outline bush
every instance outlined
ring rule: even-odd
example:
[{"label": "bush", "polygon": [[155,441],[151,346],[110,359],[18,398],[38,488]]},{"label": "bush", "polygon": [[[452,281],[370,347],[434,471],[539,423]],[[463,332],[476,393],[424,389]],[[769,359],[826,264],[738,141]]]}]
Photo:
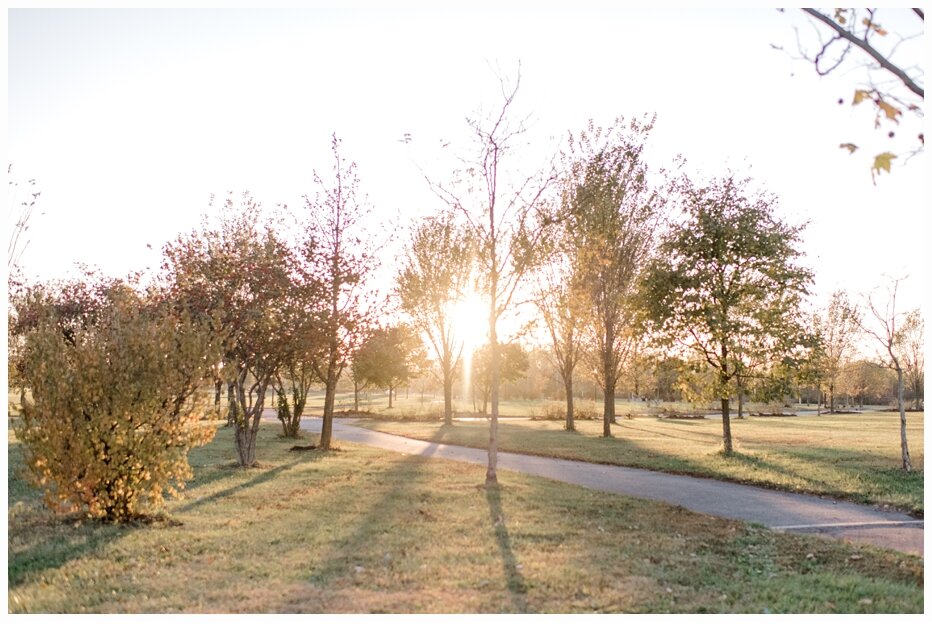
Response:
[{"label": "bush", "polygon": [[[211,340],[208,330],[145,299],[125,285],[113,284],[97,294],[104,297],[94,306],[95,314],[75,327],[73,321],[65,328],[53,303],[22,333],[18,361],[22,380],[32,395],[14,432],[24,446],[29,480],[44,491],[46,504],[59,512],[80,512],[110,521],[126,521],[162,505],[164,492],[175,494],[192,475],[186,456],[191,448],[211,440],[215,427],[198,422],[194,396],[207,371]],[[71,286],[71,290],[81,292],[88,289]]]}]

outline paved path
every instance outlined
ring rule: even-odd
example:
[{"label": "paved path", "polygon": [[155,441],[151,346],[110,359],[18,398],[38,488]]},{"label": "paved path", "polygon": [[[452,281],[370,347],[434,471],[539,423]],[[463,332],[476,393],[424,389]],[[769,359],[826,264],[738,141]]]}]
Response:
[{"label": "paved path", "polygon": [[[613,465],[606,465],[500,452],[498,468],[544,477],[602,491],[649,499],[682,506],[695,512],[758,523],[776,530],[819,534],[849,541],[885,547],[923,556],[923,521],[898,512],[884,511],[870,506],[701,478],[663,473]],[[403,453],[456,460],[487,466],[487,452],[482,449],[446,445],[392,435],[355,426],[348,420],[335,419],[333,432],[334,439],[364,444]],[[315,433],[320,431],[320,419],[303,419],[302,428]]]}]

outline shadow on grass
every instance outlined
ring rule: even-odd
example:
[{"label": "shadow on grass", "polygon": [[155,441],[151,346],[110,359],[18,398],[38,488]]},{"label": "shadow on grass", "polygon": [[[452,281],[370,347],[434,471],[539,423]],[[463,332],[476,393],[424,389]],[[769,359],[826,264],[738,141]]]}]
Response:
[{"label": "shadow on grass", "polygon": [[[425,491],[429,486],[427,457],[437,449],[439,441],[455,428],[441,425],[429,440],[434,444],[421,454],[404,458],[386,470],[379,473],[378,478],[385,487],[385,492],[367,506],[364,512],[353,517],[355,527],[330,544],[330,552],[312,570],[307,580],[319,588],[337,589],[348,581],[362,586],[385,568],[391,570],[395,561],[382,546],[399,546],[399,542],[392,539],[395,530],[402,527],[417,540],[418,521],[424,519],[431,521],[444,518],[431,503],[430,493]],[[501,504],[501,487],[486,489],[486,496],[495,537],[501,556],[508,593],[511,597],[513,610],[523,612],[527,610],[526,596],[527,587],[518,569],[519,565],[514,555]],[[414,544],[402,550],[401,555],[418,555],[418,544]],[[387,521],[385,515],[393,516]]]},{"label": "shadow on grass", "polygon": [[[356,527],[333,543],[330,554],[314,567],[308,579],[312,584],[322,587],[336,588],[335,584],[347,579],[356,582],[366,579],[365,573],[373,569],[372,564],[385,562],[384,556],[380,561],[378,551],[380,536],[387,533],[377,529],[386,527],[386,515],[391,515],[402,521],[406,528],[411,528],[411,520],[418,520],[420,509],[406,516],[405,510],[416,507],[408,505],[415,489],[423,482],[426,459],[420,457],[430,455],[425,453],[411,458],[406,457],[390,468],[380,473],[379,479],[386,487],[386,492],[368,507],[365,513],[355,519]],[[441,425],[433,438],[435,440],[446,434],[450,427]],[[432,444],[434,450],[438,447]]]},{"label": "shadow on grass", "polygon": [[82,524],[72,519],[51,516],[42,524],[26,524],[20,523],[18,528],[12,526],[9,533],[11,542],[17,537],[17,532],[25,527],[31,530],[30,537],[34,539],[36,530],[45,531],[36,543],[23,550],[10,553],[8,561],[8,581],[11,588],[21,585],[32,575],[61,567],[72,560],[92,554],[106,545],[124,536],[133,530],[135,526],[89,522]]},{"label": "shadow on grass", "polygon": [[485,492],[496,539],[502,558],[503,567],[507,588],[511,595],[513,605],[518,612],[527,613],[527,586],[521,573],[513,551],[510,538],[501,504],[501,494],[503,490],[499,484],[494,486],[487,486]]},{"label": "shadow on grass", "polygon": [[[290,463],[284,464],[262,472],[237,485],[200,498],[174,510],[173,513],[186,513],[200,506],[228,497],[251,487],[266,483],[272,480],[280,474],[298,465],[307,462],[308,458],[300,458]],[[213,479],[225,478],[235,473],[249,472],[250,470],[232,466],[221,470],[230,472],[226,475],[220,475]]]},{"label": "shadow on grass", "polygon": [[[59,568],[72,560],[93,553],[108,543],[124,536],[138,526],[86,521],[73,517],[63,517],[54,513],[42,504],[42,492],[28,485],[22,478],[21,473],[25,467],[21,445],[12,443],[8,448],[8,586],[13,588],[23,584],[31,576],[49,569]],[[21,502],[30,507],[25,512],[13,518],[9,517],[14,505]],[[22,541],[30,542],[24,549],[17,549]]]}]

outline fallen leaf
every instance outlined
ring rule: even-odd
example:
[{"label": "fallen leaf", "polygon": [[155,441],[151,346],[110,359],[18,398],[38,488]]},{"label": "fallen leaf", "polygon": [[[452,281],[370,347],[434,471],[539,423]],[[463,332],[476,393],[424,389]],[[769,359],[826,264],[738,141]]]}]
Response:
[{"label": "fallen leaf", "polygon": [[850,143],[843,143],[839,145],[839,148],[846,149],[851,153],[853,154],[858,148],[856,144]]}]

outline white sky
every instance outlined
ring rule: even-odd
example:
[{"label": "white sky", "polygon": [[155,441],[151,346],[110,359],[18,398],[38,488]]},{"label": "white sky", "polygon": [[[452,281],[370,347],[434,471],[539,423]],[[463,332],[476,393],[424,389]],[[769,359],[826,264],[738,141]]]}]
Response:
[{"label": "white sky", "polygon": [[[883,283],[883,275],[910,276],[902,290],[902,307],[919,306],[927,284],[928,196],[924,155],[870,183],[872,114],[849,106],[857,73],[819,79],[810,66],[770,47],[772,43],[794,50],[793,24],[809,29],[798,10],[669,10],[518,8],[508,10],[419,8],[403,10],[172,10],[11,10],[8,15],[8,101],[7,158],[18,181],[35,178],[42,193],[22,263],[28,276],[48,278],[70,275],[77,260],[116,275],[158,264],[160,245],[197,225],[211,193],[249,190],[268,207],[281,202],[298,209],[302,193],[313,193],[312,170],[330,172],[329,137],[334,130],[343,140],[344,155],[358,163],[362,186],[381,220],[399,216],[402,225],[438,206],[418,169],[442,178],[447,162],[437,151],[441,138],[459,144],[466,131],[464,118],[481,107],[496,107],[498,86],[490,64],[511,75],[521,60],[522,83],[514,112],[532,117],[529,138],[540,162],[564,132],[583,128],[590,117],[606,125],[617,115],[658,114],[650,156],[655,167],[682,153],[690,175],[718,176],[731,166],[781,198],[782,214],[793,222],[809,221],[805,246],[817,275],[817,303],[839,287],[856,294]],[[837,146],[850,140],[866,148],[851,158]],[[398,141],[405,132],[413,136],[410,145]]]}]

